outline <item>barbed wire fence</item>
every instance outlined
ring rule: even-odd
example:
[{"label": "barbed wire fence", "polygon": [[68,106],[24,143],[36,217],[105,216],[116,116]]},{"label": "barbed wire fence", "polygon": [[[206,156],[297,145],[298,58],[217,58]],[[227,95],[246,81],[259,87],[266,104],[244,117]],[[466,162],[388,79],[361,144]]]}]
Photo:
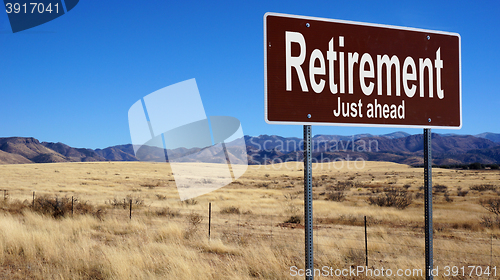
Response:
[{"label": "barbed wire fence", "polygon": [[[286,222],[290,215],[261,213],[257,211],[244,212],[237,210],[231,212],[219,207],[214,202],[207,204],[206,209],[194,209],[189,205],[168,208],[169,213],[164,213],[162,207],[150,207],[137,202],[132,203],[134,198],[125,198],[118,206],[108,205],[109,214],[126,219],[133,219],[136,211],[143,211],[146,215],[155,216],[166,216],[166,222],[170,220],[183,224],[187,227],[193,224],[188,217],[196,215],[200,218],[196,225],[202,231],[206,230],[207,238],[239,243],[247,243],[256,240],[260,242],[267,242],[272,249],[278,244],[304,244],[304,227],[299,223],[292,223]],[[396,229],[388,228],[368,222],[366,227],[361,223],[357,222],[345,223],[318,223],[318,216],[314,221],[314,241],[315,257],[319,257],[333,251],[344,250],[353,255],[350,260],[360,265],[372,266],[384,263],[399,256],[407,256],[408,250],[421,251],[421,256],[414,256],[424,261],[424,233],[422,229],[400,227]],[[450,229],[447,234],[438,234],[434,236],[434,254],[435,264],[443,266],[448,265],[469,264],[487,266],[500,266],[500,237],[491,233],[490,238],[472,236],[473,231],[463,231],[456,229]],[[11,201],[16,199],[28,205],[33,204],[38,197],[47,196],[58,196],[51,192],[16,190],[1,190],[4,201]],[[305,253],[301,250],[297,252],[297,257],[303,258]],[[77,195],[72,195],[71,202],[78,200]],[[474,248],[473,252],[462,248]],[[199,208],[206,206],[194,204]]]}]

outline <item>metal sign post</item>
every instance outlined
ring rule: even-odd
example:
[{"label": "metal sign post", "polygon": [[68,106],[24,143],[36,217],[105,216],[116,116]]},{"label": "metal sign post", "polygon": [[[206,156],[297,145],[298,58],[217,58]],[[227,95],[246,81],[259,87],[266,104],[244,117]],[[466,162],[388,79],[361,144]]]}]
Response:
[{"label": "metal sign post", "polygon": [[425,258],[426,276],[426,280],[432,280],[433,278],[431,272],[433,268],[433,231],[432,208],[432,167],[431,144],[431,128],[424,128],[424,178],[425,220]]},{"label": "metal sign post", "polygon": [[312,181],[312,164],[311,131],[311,125],[303,125],[304,135],[304,206],[305,240],[305,270],[306,280],[314,280],[313,252],[313,214]]}]

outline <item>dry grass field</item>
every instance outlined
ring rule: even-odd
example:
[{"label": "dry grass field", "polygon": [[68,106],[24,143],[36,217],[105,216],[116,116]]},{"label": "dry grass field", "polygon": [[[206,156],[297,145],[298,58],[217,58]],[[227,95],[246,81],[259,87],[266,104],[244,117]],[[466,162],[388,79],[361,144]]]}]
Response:
[{"label": "dry grass field", "polygon": [[[303,163],[260,166],[249,166],[247,172],[240,179],[216,191],[181,203],[168,164],[136,162],[100,162],[96,163],[69,163],[0,165],[0,190],[6,190],[0,197],[0,279],[303,279],[291,275],[290,267],[304,268],[304,235],[302,214],[303,196]],[[313,164],[315,268],[329,267],[342,269],[365,264],[364,215],[368,223],[368,267],[372,269],[422,269],[424,264],[423,169],[387,162],[345,162],[333,164]],[[434,259],[440,275],[437,279],[469,279],[469,276],[444,277],[445,266],[464,266],[467,274],[469,265],[500,268],[500,219],[480,204],[492,199],[500,199],[500,170],[456,170],[434,168],[433,172],[434,194]],[[361,275],[357,277],[315,277],[318,279],[386,279]],[[212,207],[210,241],[208,237],[208,204]],[[500,279],[496,276],[483,274],[481,279]],[[423,279],[419,276],[397,277],[397,279]],[[70,209],[72,196],[75,200],[73,215]],[[132,199],[132,219],[128,217]]]}]

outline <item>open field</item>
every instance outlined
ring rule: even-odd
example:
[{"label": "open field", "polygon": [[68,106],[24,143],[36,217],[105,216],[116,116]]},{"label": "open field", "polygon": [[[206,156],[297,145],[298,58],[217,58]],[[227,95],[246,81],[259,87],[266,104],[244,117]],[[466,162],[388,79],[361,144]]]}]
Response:
[{"label": "open field", "polygon": [[[0,165],[0,190],[5,190],[6,199],[1,201],[0,224],[0,279],[298,279],[289,275],[291,266],[303,267],[303,227],[296,222],[302,219],[303,191],[303,163],[292,163],[270,166],[249,166],[246,174],[232,184],[213,192],[181,203],[168,164],[132,162],[101,162],[10,165]],[[339,162],[334,164],[317,164],[313,165],[315,248],[315,267],[327,266],[342,269],[365,264],[363,217],[367,215],[369,268],[420,269],[424,264],[423,205],[423,169],[387,162]],[[444,266],[500,266],[500,233],[498,219],[478,203],[489,198],[500,198],[500,170],[451,170],[434,168],[433,172],[435,237],[434,244],[435,265],[444,273]],[[73,217],[67,208],[54,218],[54,213],[41,214],[43,200],[50,201],[57,196],[60,204],[74,196],[77,200]],[[374,206],[374,201],[392,193],[402,200],[396,207]],[[212,204],[211,241],[208,240],[208,203]],[[132,220],[129,219],[129,200],[133,201]],[[441,277],[436,279],[464,279],[469,277]],[[380,279],[384,277],[359,277],[353,279]],[[37,203],[33,210],[33,190]],[[407,279],[419,279],[423,277],[403,277]],[[329,279],[333,277],[315,277]]]}]

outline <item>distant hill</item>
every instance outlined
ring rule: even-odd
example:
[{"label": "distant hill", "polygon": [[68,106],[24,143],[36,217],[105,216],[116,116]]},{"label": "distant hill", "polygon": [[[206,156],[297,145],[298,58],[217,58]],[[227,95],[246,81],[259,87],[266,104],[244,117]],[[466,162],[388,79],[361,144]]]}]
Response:
[{"label": "distant hill", "polygon": [[58,153],[64,157],[66,161],[70,161],[74,162],[77,161],[85,162],[90,161],[102,161],[107,160],[101,156],[95,151],[91,149],[79,148],[74,148],[59,142],[58,143],[44,142],[40,143],[46,147]]},{"label": "distant hill", "polygon": [[[468,157],[472,157],[477,156],[478,158],[485,159],[491,159],[496,160],[497,163],[500,163],[500,145],[491,148],[471,150],[466,153],[467,158]],[[472,162],[483,162],[487,160],[465,160],[463,161]]]},{"label": "distant hill", "polygon": [[485,132],[487,133],[482,133],[474,136],[481,138],[484,138],[492,141],[498,143],[500,143],[500,134],[496,133],[495,133]]},{"label": "distant hill", "polygon": [[33,162],[24,157],[20,155],[16,154],[10,153],[0,150],[0,164],[16,164],[31,163]]},{"label": "distant hill", "polygon": [[7,138],[0,138],[0,149],[1,151],[16,155],[21,156],[30,162],[40,163],[49,162],[62,162],[67,161],[64,156],[58,153],[51,149],[46,147],[40,143],[37,139],[30,137],[31,138],[17,137],[11,137]]},{"label": "distant hill", "polygon": [[[432,153],[464,153],[470,150],[490,148],[498,145],[497,144],[489,140],[468,135],[464,135],[448,136],[444,137],[438,134],[432,134]],[[382,137],[363,138],[364,141],[376,140],[378,143],[378,150],[384,152],[414,153],[423,152],[423,134],[417,134],[401,138],[389,139]]]},{"label": "distant hill", "polygon": [[393,139],[402,138],[410,136],[410,134],[407,134],[409,133],[398,131],[400,132],[396,132],[382,135],[381,136],[386,138]]},{"label": "distant hill", "polygon": [[[410,135],[398,134],[387,135],[375,136],[367,134],[363,136],[316,135],[312,139],[313,158],[318,162],[332,161],[337,159],[360,159],[374,161],[387,161],[413,165],[423,165],[423,134]],[[455,135],[443,136],[439,134],[432,134],[432,149],[433,163],[440,165],[465,164],[480,162],[484,164],[500,163],[496,154],[499,144],[487,139],[468,135]],[[302,138],[285,138],[277,136],[261,135],[257,137],[245,136],[250,163],[257,164],[295,160],[303,161],[302,150]]]},{"label": "distant hill", "polygon": [[130,143],[126,145],[121,145],[110,147],[103,149],[97,149],[96,148],[95,153],[106,160],[115,161],[137,161],[138,159],[134,156],[134,152],[133,147]]},{"label": "distant hill", "polygon": [[[410,135],[403,132],[395,132],[386,135],[359,134],[350,136],[330,135],[315,135],[312,139],[314,160],[318,162],[332,161],[342,159],[360,159],[374,161],[387,161],[412,165],[423,165],[423,134]],[[134,147],[130,144],[120,145],[99,149],[75,148],[62,143],[40,142],[36,139],[31,137],[9,137],[0,139],[0,164],[44,163],[57,162],[121,161],[146,161],[161,162],[167,159],[165,150],[160,148],[144,146],[140,149],[138,155],[134,155]],[[478,162],[485,164],[500,163],[500,141],[495,141],[500,134],[490,133],[483,133],[478,135],[432,134],[432,149],[433,163],[440,165],[467,164]],[[284,137],[273,135],[261,135],[256,137],[244,136],[249,164],[260,164],[284,161],[303,161],[302,147],[303,143],[301,138],[293,137]],[[195,161],[216,162],[220,155],[213,155],[208,149],[196,148],[187,149],[179,148],[168,152],[177,158],[182,157],[184,161]],[[234,159],[233,154],[240,154],[244,152],[228,142],[228,156]]]}]

